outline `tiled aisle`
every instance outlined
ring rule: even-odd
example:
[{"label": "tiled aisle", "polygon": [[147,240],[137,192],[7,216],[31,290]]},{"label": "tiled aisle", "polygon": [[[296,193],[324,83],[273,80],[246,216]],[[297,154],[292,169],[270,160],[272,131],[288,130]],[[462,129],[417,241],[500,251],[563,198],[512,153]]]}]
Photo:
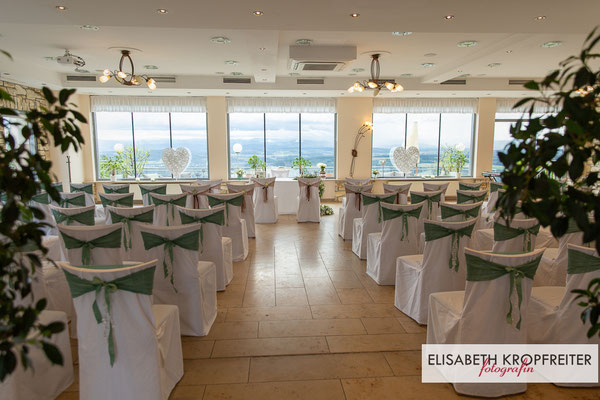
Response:
[{"label": "tiled aisle", "polygon": [[[425,342],[425,328],[418,325],[393,306],[394,287],[378,286],[365,273],[366,263],[352,254],[350,242],[344,242],[336,235],[337,208],[336,215],[324,217],[320,224],[297,224],[293,216],[282,216],[276,225],[257,225],[257,240],[250,239],[250,255],[246,262],[234,263],[234,279],[225,292],[218,293],[219,315],[208,337],[201,338],[183,337],[183,349],[185,374],[171,395],[171,400],[222,399],[304,399],[317,400],[354,399],[358,400],[415,399],[442,399],[458,397],[449,384],[420,384],[420,345]],[[600,389],[561,389],[549,384],[530,384],[526,394],[510,397],[516,399],[600,399]],[[73,385],[60,399],[77,399],[77,386]]]}]

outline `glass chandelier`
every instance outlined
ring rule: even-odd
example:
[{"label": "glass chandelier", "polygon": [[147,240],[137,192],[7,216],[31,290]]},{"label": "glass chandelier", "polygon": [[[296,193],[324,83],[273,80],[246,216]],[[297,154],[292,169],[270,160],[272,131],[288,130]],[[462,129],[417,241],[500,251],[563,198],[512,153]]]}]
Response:
[{"label": "glass chandelier", "polygon": [[380,73],[380,64],[379,60],[380,54],[372,54],[371,67],[370,66],[371,76],[370,80],[361,82],[357,80],[351,87],[347,88],[349,93],[358,92],[362,92],[366,89],[370,89],[374,90],[374,95],[377,96],[381,89],[385,88],[392,92],[399,92],[404,90],[403,86],[397,83],[393,80],[385,80],[383,81],[379,79]]},{"label": "glass chandelier", "polygon": [[[122,50],[119,65],[119,69],[114,71],[107,69],[103,70],[103,75],[99,77],[100,83],[107,83],[112,77],[121,84],[127,86],[139,86],[144,81],[150,90],[155,90],[157,87],[155,80],[145,75],[135,75],[134,64],[129,50]],[[123,65],[125,60],[128,60],[131,68],[131,72],[127,72],[123,71]]]}]

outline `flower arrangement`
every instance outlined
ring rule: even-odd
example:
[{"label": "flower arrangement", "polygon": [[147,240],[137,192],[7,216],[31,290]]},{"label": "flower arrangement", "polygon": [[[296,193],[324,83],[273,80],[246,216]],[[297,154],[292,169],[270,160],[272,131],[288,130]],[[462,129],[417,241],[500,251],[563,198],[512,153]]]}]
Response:
[{"label": "flower arrangement", "polygon": [[241,179],[245,174],[245,170],[241,168],[240,168],[236,170],[235,173],[237,175],[238,179]]},{"label": "flower arrangement", "polygon": [[372,170],[372,175],[376,178],[378,176],[379,172],[378,170]]},{"label": "flower arrangement", "polygon": [[316,166],[319,168],[321,172],[325,172],[325,170],[327,167],[327,165],[323,163],[318,163]]},{"label": "flower arrangement", "polygon": [[320,207],[320,215],[322,216],[333,215],[334,213],[333,209],[330,206],[323,204]]}]

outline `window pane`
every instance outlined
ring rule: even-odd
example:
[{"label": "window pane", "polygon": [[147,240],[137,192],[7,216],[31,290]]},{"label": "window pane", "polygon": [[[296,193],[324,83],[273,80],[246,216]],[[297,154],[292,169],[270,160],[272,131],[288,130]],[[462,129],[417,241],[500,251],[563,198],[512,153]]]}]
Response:
[{"label": "window pane", "polygon": [[334,177],[335,171],[335,119],[336,115],[332,113],[303,113],[301,116],[301,153],[302,157],[309,160],[312,166],[308,170],[309,173],[317,174],[321,171],[317,166],[318,163],[323,163],[327,165],[325,170],[328,176]]},{"label": "window pane", "polygon": [[407,126],[408,130],[407,139],[408,145],[410,145],[410,138],[416,130],[420,154],[416,176],[437,176],[438,151],[439,129],[439,114],[407,114]]},{"label": "window pane", "polygon": [[[230,175],[233,179],[237,176],[235,172],[238,169],[243,169],[248,173],[252,173],[248,164],[248,160],[252,155],[256,155],[264,160],[264,114],[260,113],[229,113],[229,122],[230,168],[231,166]],[[238,154],[233,149],[239,147],[235,145],[241,145],[241,150]]]},{"label": "window pane", "polygon": [[504,122],[496,121],[495,124],[494,133],[492,167],[493,171],[498,172],[502,172],[504,168],[498,157],[498,152],[503,151],[507,145],[511,142],[512,138],[510,134],[510,128],[515,122]]},{"label": "window pane", "polygon": [[399,147],[405,147],[406,114],[402,113],[396,114],[389,114],[373,114],[373,121],[372,156],[372,170],[376,170],[379,172],[378,177],[404,176],[400,173],[391,165],[390,155],[391,148]]},{"label": "window pane", "polygon": [[107,158],[114,158],[117,154],[115,147],[120,150],[124,150],[120,153],[126,157],[126,162],[124,163],[128,170],[123,174],[125,178],[129,177],[133,177],[133,165],[131,160],[133,157],[133,142],[131,113],[125,112],[95,112],[98,165],[99,165],[98,176],[101,179],[109,179],[111,174],[111,170],[106,164]]},{"label": "window pane", "polygon": [[[462,149],[464,146],[464,150],[468,156],[468,160],[461,171],[461,176],[471,176],[472,155],[471,148],[472,148],[473,114],[446,113],[441,115],[441,141],[440,156],[443,160],[443,154],[444,148],[457,148]],[[451,169],[445,166],[440,160],[440,175],[454,175],[456,171],[448,171]]]},{"label": "window pane", "polygon": [[163,150],[170,147],[170,138],[169,113],[137,113],[133,113],[135,140],[136,164],[136,170],[137,176],[143,179],[154,178],[171,178],[172,176],[163,163],[161,158]]},{"label": "window pane", "polygon": [[208,159],[206,113],[171,113],[171,121],[172,143],[173,148],[185,147],[189,149],[191,153],[191,159],[189,165],[180,178],[185,179],[193,178],[208,179]]},{"label": "window pane", "polygon": [[[295,113],[267,113],[265,117],[266,125],[266,154],[267,170],[276,167],[291,167],[293,160],[299,156],[299,114]],[[289,176],[297,176],[299,170],[291,170]]]}]

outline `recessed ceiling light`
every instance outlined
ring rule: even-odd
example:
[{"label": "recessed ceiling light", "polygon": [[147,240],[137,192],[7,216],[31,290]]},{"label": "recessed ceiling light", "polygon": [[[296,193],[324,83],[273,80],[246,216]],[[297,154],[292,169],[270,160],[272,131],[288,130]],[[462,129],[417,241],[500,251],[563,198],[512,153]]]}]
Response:
[{"label": "recessed ceiling light", "polygon": [[60,11],[64,11],[67,10],[67,7],[60,5],[55,7],[57,8],[56,9]]},{"label": "recessed ceiling light", "polygon": [[224,93],[227,95],[228,95],[231,93],[229,92]]},{"label": "recessed ceiling light", "polygon": [[[50,61],[55,61],[56,58],[52,56],[47,56],[43,57],[45,59],[43,60]],[[104,71],[102,70],[103,71],[98,71],[100,72]]]},{"label": "recessed ceiling light", "polygon": [[220,44],[227,44],[231,43],[231,40],[229,38],[222,36],[216,36],[214,37],[213,37],[209,40],[213,43]]},{"label": "recessed ceiling light", "polygon": [[358,13],[352,13],[349,15],[353,18],[357,18],[361,15]]},{"label": "recessed ceiling light", "polygon": [[269,93],[267,92],[262,93],[265,95],[266,95]]},{"label": "recessed ceiling light", "polygon": [[259,10],[255,10],[254,12],[253,10],[253,14],[256,16],[261,16],[265,13],[264,12]]},{"label": "recessed ceiling light", "polygon": [[397,36],[407,36],[412,34],[414,32],[407,32],[395,31],[397,32],[392,32],[392,35]]},{"label": "recessed ceiling light", "polygon": [[457,44],[457,46],[463,48],[476,46],[478,42],[476,41],[470,40],[466,40],[468,41],[462,41]]},{"label": "recessed ceiling light", "polygon": [[456,94],[457,93],[452,93],[451,95],[455,96]]},{"label": "recessed ceiling light", "polygon": [[156,70],[159,68],[155,65],[144,65],[144,68],[148,70]]},{"label": "recessed ceiling light", "polygon": [[266,49],[266,47],[261,47],[260,46],[259,51],[265,51]]},{"label": "recessed ceiling light", "polygon": [[426,57],[433,57],[438,55],[435,53],[427,53],[423,55]]},{"label": "recessed ceiling light", "polygon": [[109,90],[108,93],[113,93],[113,91],[111,90]]},{"label": "recessed ceiling light", "polygon": [[166,9],[157,9],[156,12],[160,14],[167,14],[168,12],[168,10]]},{"label": "recessed ceiling light", "polygon": [[267,81],[267,79],[263,78],[262,81]]},{"label": "recessed ceiling light", "polygon": [[100,30],[100,27],[93,25],[85,24],[80,26],[80,29],[85,30],[96,31]]},{"label": "recessed ceiling light", "polygon": [[541,45],[542,48],[551,48],[560,46],[563,43],[560,41],[548,41],[550,42],[546,42]]},{"label": "recessed ceiling light", "polygon": [[219,75],[223,75],[224,73],[225,72],[217,71],[219,72],[214,72]]},{"label": "recessed ceiling light", "polygon": [[356,73],[364,72],[366,70],[363,68],[355,68],[351,70]]},{"label": "recessed ceiling light", "polygon": [[490,96],[491,94],[492,93],[487,93],[486,95]]},{"label": "recessed ceiling light", "polygon": [[501,65],[501,63],[491,63],[487,65],[488,67],[493,68],[497,67]]},{"label": "recessed ceiling light", "polygon": [[191,94],[193,92],[189,92],[188,90],[187,94]]},{"label": "recessed ceiling light", "polygon": [[454,15],[447,15],[443,17],[445,18],[443,19],[447,20],[451,20],[455,18]]},{"label": "recessed ceiling light", "polygon": [[306,46],[310,45],[314,42],[310,39],[299,39],[295,41],[296,45],[299,45]]},{"label": "recessed ceiling light", "polygon": [[403,73],[405,74],[401,74],[400,77],[411,77],[414,75],[410,73]]},{"label": "recessed ceiling light", "polygon": [[358,74],[354,73],[349,73],[349,76],[355,76]]},{"label": "recessed ceiling light", "polygon": [[263,68],[262,67],[261,71],[265,72],[269,70],[267,68]]},{"label": "recessed ceiling light", "polygon": [[510,54],[514,51],[510,50],[506,50],[507,55],[508,54]]},{"label": "recessed ceiling light", "polygon": [[432,63],[422,63],[421,66],[427,68],[433,67],[436,64]]},{"label": "recessed ceiling light", "polygon": [[74,69],[75,72],[80,73],[84,73],[89,74],[90,72],[89,70],[83,69],[78,67]]},{"label": "recessed ceiling light", "polygon": [[239,62],[235,60],[227,60],[223,62],[227,65],[239,65]]},{"label": "recessed ceiling light", "polygon": [[421,93],[416,93],[417,96],[421,95],[419,94]]},{"label": "recessed ceiling light", "polygon": [[303,93],[303,95],[307,95],[307,93]]},{"label": "recessed ceiling light", "polygon": [[301,74],[297,73],[291,72],[293,73],[289,73],[290,76],[298,76]]},{"label": "recessed ceiling light", "polygon": [[546,19],[546,16],[542,16],[544,15],[540,16],[536,16],[535,19],[537,21],[541,21]]},{"label": "recessed ceiling light", "polygon": [[234,76],[240,76],[244,74],[241,72],[231,72],[230,74]]},{"label": "recessed ceiling light", "polygon": [[466,78],[472,76],[469,74],[463,74],[458,76],[460,78]]}]

